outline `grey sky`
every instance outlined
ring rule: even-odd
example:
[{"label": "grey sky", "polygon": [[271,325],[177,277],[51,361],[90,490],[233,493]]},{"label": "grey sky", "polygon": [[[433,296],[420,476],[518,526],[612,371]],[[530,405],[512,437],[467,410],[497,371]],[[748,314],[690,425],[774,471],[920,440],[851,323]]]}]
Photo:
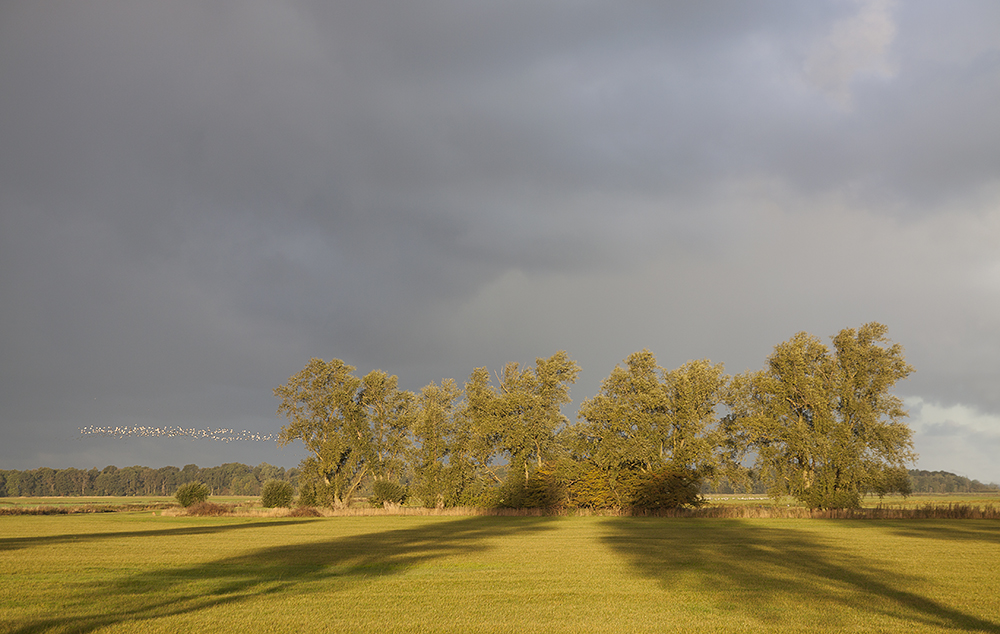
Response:
[{"label": "grey sky", "polygon": [[694,357],[723,362],[731,373],[761,367],[774,345],[803,330],[825,337],[872,320],[886,323],[918,372],[897,388],[909,405],[921,466],[1000,483],[1000,115],[1000,4],[985,1],[673,2],[260,2],[8,2],[0,5],[0,327],[0,468],[259,462],[295,466],[303,452],[260,444],[77,437],[82,425],[175,425],[277,431],[273,390],[314,356],[397,374],[407,390],[450,377],[462,383],[474,367],[526,361],[564,349],[583,367],[569,415],[629,353],[648,347],[670,369]]}]

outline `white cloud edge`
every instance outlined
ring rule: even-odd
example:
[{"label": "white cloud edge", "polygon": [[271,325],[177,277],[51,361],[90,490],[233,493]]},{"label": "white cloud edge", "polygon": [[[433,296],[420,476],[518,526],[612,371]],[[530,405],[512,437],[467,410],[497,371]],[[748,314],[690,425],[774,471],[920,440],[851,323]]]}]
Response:
[{"label": "white cloud edge", "polygon": [[921,469],[950,471],[979,481],[1000,483],[1000,463],[995,459],[1000,451],[1000,414],[980,411],[976,408],[962,404],[944,405],[926,400],[918,395],[902,398],[910,414],[909,423],[914,432],[914,443],[920,456],[915,467]]},{"label": "white cloud edge", "polygon": [[887,53],[896,35],[896,26],[892,13],[896,3],[892,0],[855,0],[859,6],[857,14],[833,24],[825,37],[814,43],[802,67],[803,75],[807,83],[826,95],[845,110],[851,110],[853,105],[851,84],[859,75],[887,79],[892,78],[897,72],[895,66],[889,59]]}]

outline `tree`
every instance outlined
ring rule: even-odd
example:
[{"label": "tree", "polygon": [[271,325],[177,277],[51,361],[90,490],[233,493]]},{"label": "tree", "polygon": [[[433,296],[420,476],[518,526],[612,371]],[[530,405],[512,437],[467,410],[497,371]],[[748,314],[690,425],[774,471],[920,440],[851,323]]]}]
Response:
[{"label": "tree", "polygon": [[198,477],[201,470],[196,464],[187,464],[182,469],[179,475],[179,483],[184,483],[196,480]]},{"label": "tree", "polygon": [[585,423],[578,428],[584,444],[581,452],[600,467],[611,472],[635,466],[647,471],[665,465],[666,456],[669,401],[661,383],[662,371],[651,352],[644,350],[631,354],[625,361],[625,367],[616,366],[602,384],[599,394],[582,402],[578,415]]},{"label": "tree", "polygon": [[107,496],[124,495],[124,490],[119,479],[118,468],[111,464],[103,469],[99,475],[95,478],[95,489],[97,494]]},{"label": "tree", "polygon": [[[538,468],[546,460],[551,459],[555,450],[559,450],[558,434],[569,426],[570,421],[561,411],[561,407],[572,402],[569,386],[575,382],[581,369],[563,350],[547,359],[536,359],[535,377],[536,381],[537,422],[535,427],[541,431],[534,440],[534,455]],[[544,441],[539,443],[538,437]]]},{"label": "tree", "polygon": [[890,393],[890,389],[914,370],[905,361],[902,347],[886,339],[886,326],[872,322],[857,329],[845,329],[833,338],[833,351],[813,336],[802,332],[776,347],[763,370],[745,375],[738,381],[740,396],[734,400],[740,413],[740,425],[756,457],[755,469],[773,497],[790,494],[813,508],[835,508],[858,507],[863,494],[903,488],[906,463],[915,459],[910,429],[902,420],[907,416],[900,399]]},{"label": "tree", "polygon": [[[717,412],[727,393],[729,380],[720,364],[713,365],[707,360],[691,361],[670,372],[658,366],[652,352],[644,350],[632,354],[605,379],[599,394],[580,405],[579,417],[585,422],[577,428],[581,444],[578,451],[595,466],[605,471],[620,506],[628,503],[632,492],[659,490],[668,484],[687,482],[682,488],[697,487],[704,477],[716,478],[734,468],[723,449],[726,440],[723,426],[718,419]],[[682,499],[671,492],[665,499]]]},{"label": "tree", "polygon": [[11,497],[30,495],[30,493],[26,493],[23,485],[23,481],[25,477],[25,472],[13,470],[11,471],[7,471],[5,487],[6,491],[5,495]]},{"label": "tree", "polygon": [[663,384],[668,406],[668,430],[665,442],[669,450],[661,454],[676,473],[692,473],[696,481],[707,478],[717,482],[720,477],[733,477],[734,472],[738,470],[737,461],[739,456],[730,449],[726,421],[720,421],[718,414],[719,407],[727,399],[731,378],[724,373],[724,364],[713,364],[707,360],[694,360],[686,363],[677,369],[663,373]]},{"label": "tree", "polygon": [[501,376],[499,397],[494,403],[495,434],[500,448],[509,456],[511,471],[523,470],[525,483],[529,478],[529,464],[534,461],[536,469],[553,456],[557,447],[557,434],[569,421],[561,412],[561,407],[570,402],[569,385],[575,382],[580,369],[576,363],[570,359],[564,350],[547,359],[537,358],[535,369],[527,368],[522,370],[517,362],[506,365]]},{"label": "tree", "polygon": [[427,507],[441,507],[454,500],[460,490],[459,482],[455,481],[451,461],[456,432],[456,402],[461,393],[455,381],[447,378],[439,386],[432,382],[423,388],[417,402],[417,413],[413,429],[418,445],[413,459],[414,478],[413,491]]},{"label": "tree", "polygon": [[375,370],[364,376],[358,399],[369,421],[372,432],[372,446],[373,456],[371,470],[373,478],[377,481],[382,480],[399,483],[405,463],[405,456],[410,444],[410,429],[413,425],[414,413],[414,393],[399,390],[397,376],[391,376],[380,370]]},{"label": "tree", "polygon": [[124,490],[123,495],[132,496],[144,493],[143,489],[144,477],[144,470],[149,468],[138,465],[134,465],[118,470],[117,474],[120,485]]},{"label": "tree", "polygon": [[600,393],[582,404],[579,415],[586,423],[578,429],[589,446],[591,458],[598,464],[608,468],[628,464],[637,465],[647,472],[666,466],[695,473],[700,477],[718,472],[724,464],[719,449],[724,441],[716,410],[725,397],[729,379],[724,373],[722,364],[713,365],[707,360],[690,361],[672,372],[660,368],[651,352],[644,350],[628,356],[625,368],[616,367],[604,382]]},{"label": "tree", "polygon": [[264,483],[270,480],[283,480],[287,481],[285,470],[283,467],[279,467],[263,462],[252,469],[253,475],[259,482]]},{"label": "tree", "polygon": [[36,483],[38,495],[51,496],[57,495],[56,486],[56,471],[48,467],[42,467],[36,470]]},{"label": "tree", "polygon": [[155,485],[158,489],[158,493],[162,495],[167,495],[169,491],[173,490],[178,486],[180,473],[180,469],[174,466],[166,466],[157,470],[155,480]]},{"label": "tree", "polygon": [[494,464],[500,453],[501,425],[499,413],[500,396],[491,384],[489,371],[484,367],[480,367],[473,370],[464,388],[465,398],[458,414],[462,436],[464,441],[460,449],[461,458],[473,473],[473,477],[485,474],[495,485],[504,482],[498,474]]},{"label": "tree", "polygon": [[74,468],[56,470],[54,479],[55,494],[61,496],[66,496],[83,495],[83,486],[80,482],[79,474],[84,474],[86,473]]},{"label": "tree", "polygon": [[227,488],[230,495],[236,495],[240,496],[255,495],[261,494],[262,487],[260,482],[251,474],[234,477],[228,484]]},{"label": "tree", "polygon": [[349,506],[353,494],[370,470],[375,453],[371,429],[363,408],[358,399],[361,381],[352,375],[355,368],[336,358],[328,362],[315,358],[310,360],[303,370],[290,378],[288,383],[275,389],[274,394],[282,400],[277,413],[287,417],[290,423],[283,427],[279,436],[279,447],[300,439],[312,455],[303,461],[300,485],[305,489],[315,491],[319,502],[337,508]]}]

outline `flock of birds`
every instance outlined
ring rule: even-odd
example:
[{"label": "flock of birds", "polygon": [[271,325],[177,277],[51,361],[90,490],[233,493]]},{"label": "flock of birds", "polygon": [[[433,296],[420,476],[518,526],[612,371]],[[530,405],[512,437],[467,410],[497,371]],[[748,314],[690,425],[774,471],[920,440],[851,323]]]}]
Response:
[{"label": "flock of birds", "polygon": [[113,427],[89,426],[80,429],[81,435],[94,435],[107,437],[122,438],[142,437],[147,438],[161,437],[182,438],[190,438],[194,440],[216,440],[225,442],[250,441],[277,441],[279,437],[275,434],[264,434],[245,430],[237,431],[230,429],[201,429],[176,427],[118,426]]}]

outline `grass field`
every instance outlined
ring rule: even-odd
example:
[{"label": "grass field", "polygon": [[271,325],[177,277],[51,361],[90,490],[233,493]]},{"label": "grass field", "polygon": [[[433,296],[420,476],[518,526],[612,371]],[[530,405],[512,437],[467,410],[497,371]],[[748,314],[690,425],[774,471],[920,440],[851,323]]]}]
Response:
[{"label": "grass field", "polygon": [[[169,506],[176,505],[178,500],[173,496],[49,496],[45,497],[0,497],[0,508],[8,507],[30,507],[35,506],[68,507],[94,506],[101,507],[112,507],[126,509],[130,506]],[[221,503],[250,505],[259,502],[260,496],[211,496],[211,501]]]},{"label": "grass field", "polygon": [[104,514],[0,517],[0,632],[156,632],[241,630],[247,632],[436,632],[975,631],[1000,632],[1000,520],[903,520],[899,521],[678,519],[611,517],[493,517],[403,516],[315,518],[168,517],[151,511]]}]

